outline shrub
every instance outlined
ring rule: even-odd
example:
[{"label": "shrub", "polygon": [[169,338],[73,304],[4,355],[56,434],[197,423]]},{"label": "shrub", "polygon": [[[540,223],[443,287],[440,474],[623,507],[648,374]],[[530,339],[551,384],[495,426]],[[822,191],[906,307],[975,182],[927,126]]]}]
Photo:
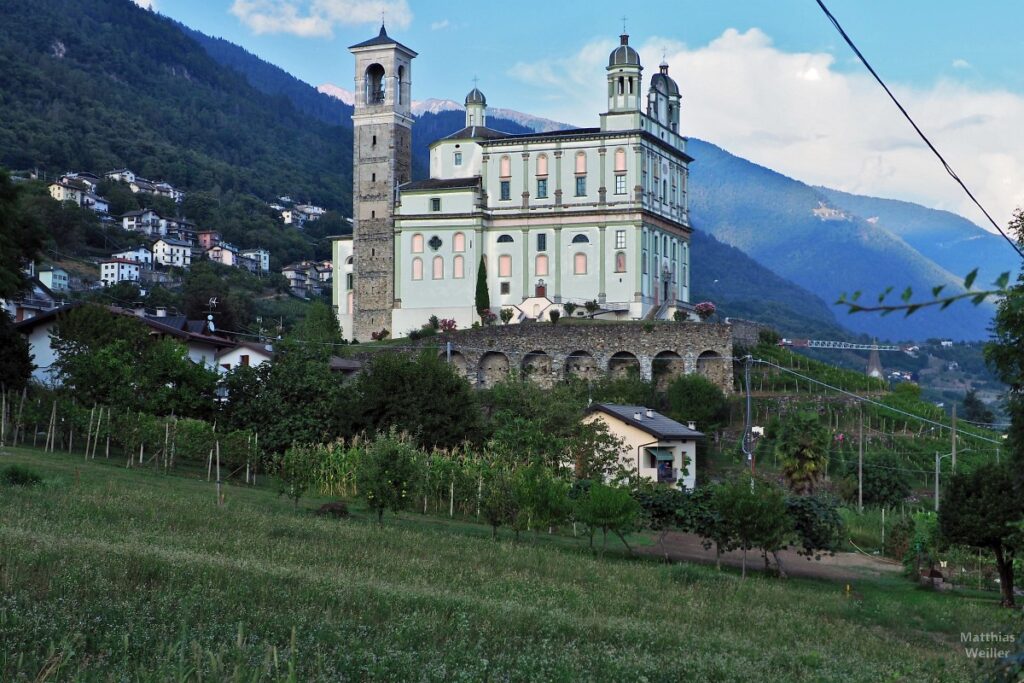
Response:
[{"label": "shrub", "polygon": [[42,477],[34,471],[25,467],[18,465],[10,465],[0,473],[0,482],[9,486],[30,487],[42,483]]},{"label": "shrub", "polygon": [[436,315],[431,315],[428,319],[428,326],[435,330],[440,328],[440,324],[441,322]]},{"label": "shrub", "polygon": [[503,324],[507,325],[511,321],[515,314],[514,309],[510,307],[506,307],[501,309],[500,314],[500,319],[502,320]]},{"label": "shrub", "polygon": [[371,333],[371,338],[375,341],[379,341],[387,339],[389,335],[389,330],[385,328],[377,332]]},{"label": "shrub", "polygon": [[439,321],[439,326],[442,332],[449,332],[453,331],[457,329],[457,324],[455,320],[450,318],[446,318]]},{"label": "shrub", "polygon": [[681,310],[676,310],[673,315],[673,319],[678,322],[682,322],[688,320],[688,315],[685,311]]},{"label": "shrub", "polygon": [[563,311],[564,309],[566,315],[571,317],[574,313],[578,307],[576,303],[570,302],[566,302],[562,304]]},{"label": "shrub", "polygon": [[590,300],[584,303],[584,307],[588,313],[592,314],[600,310],[600,306],[596,300]]},{"label": "shrub", "polygon": [[559,320],[561,315],[560,311],[556,310],[551,310],[549,313],[549,318],[552,324],[557,324],[558,320]]},{"label": "shrub", "polygon": [[696,313],[702,320],[706,320],[716,313],[716,308],[715,303],[708,301],[697,303],[694,308]]}]

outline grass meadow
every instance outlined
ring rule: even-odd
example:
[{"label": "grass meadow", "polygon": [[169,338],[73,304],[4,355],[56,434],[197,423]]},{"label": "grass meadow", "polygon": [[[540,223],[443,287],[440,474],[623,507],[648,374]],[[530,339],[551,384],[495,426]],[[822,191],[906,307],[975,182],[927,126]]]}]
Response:
[{"label": "grass meadow", "polygon": [[999,609],[990,594],[933,594],[896,577],[857,582],[851,597],[836,583],[754,576],[742,582],[736,573],[695,565],[669,565],[616,552],[598,558],[583,543],[564,536],[491,540],[489,527],[408,513],[380,524],[357,507],[349,520],[320,519],[310,513],[319,501],[304,499],[297,510],[268,484],[258,487],[228,486],[223,507],[216,506],[214,487],[203,478],[126,469],[123,464],[17,448],[0,453],[0,469],[13,462],[29,466],[44,476],[42,486],[0,489],[0,681],[357,681],[733,681],[972,681],[985,677],[983,665],[964,656],[961,631],[1014,633],[1021,618]]}]

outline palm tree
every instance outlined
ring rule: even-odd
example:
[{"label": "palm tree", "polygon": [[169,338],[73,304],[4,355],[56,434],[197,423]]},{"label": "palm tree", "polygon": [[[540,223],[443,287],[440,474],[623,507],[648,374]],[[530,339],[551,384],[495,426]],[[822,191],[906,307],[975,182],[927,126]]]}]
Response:
[{"label": "palm tree", "polygon": [[827,431],[821,424],[817,415],[809,412],[801,412],[789,416],[784,423],[776,445],[776,451],[782,466],[783,473],[791,490],[798,494],[813,494],[815,487],[825,472],[828,457],[829,435]]}]

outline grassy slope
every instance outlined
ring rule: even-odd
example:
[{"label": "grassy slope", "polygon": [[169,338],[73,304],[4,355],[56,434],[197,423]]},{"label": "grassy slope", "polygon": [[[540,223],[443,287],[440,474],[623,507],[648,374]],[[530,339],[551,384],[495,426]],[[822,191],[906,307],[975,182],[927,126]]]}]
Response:
[{"label": "grassy slope", "polygon": [[413,516],[378,527],[364,516],[343,522],[315,519],[265,490],[229,487],[225,508],[214,507],[211,483],[19,449],[0,461],[27,463],[45,474],[45,486],[27,490],[4,489],[0,498],[0,679],[31,681],[47,662],[60,665],[54,680],[186,680],[190,668],[206,672],[202,680],[225,680],[235,671],[285,680],[294,666],[296,680],[580,680],[865,680],[971,680],[979,671],[957,646],[959,631],[1007,630],[1008,617],[987,599],[931,594],[897,580],[856,585],[864,601],[846,600],[839,585],[797,580],[747,579],[697,566],[666,566],[647,561],[594,557],[573,545],[491,542],[482,528],[473,533]]}]

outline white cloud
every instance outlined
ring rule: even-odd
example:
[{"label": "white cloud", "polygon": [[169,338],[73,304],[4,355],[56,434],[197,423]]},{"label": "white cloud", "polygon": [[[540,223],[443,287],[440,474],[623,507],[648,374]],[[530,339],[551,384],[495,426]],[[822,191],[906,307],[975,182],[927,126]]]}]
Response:
[{"label": "white cloud", "polygon": [[434,31],[444,29],[449,27],[450,23],[448,19],[442,19],[444,20],[435,21],[430,24],[430,29]]},{"label": "white cloud", "polygon": [[157,0],[132,0],[135,4],[145,9],[149,9],[153,11],[157,11],[159,9]]},{"label": "white cloud", "polygon": [[[869,74],[835,70],[835,57],[828,53],[786,53],[773,46],[769,37],[756,28],[742,33],[731,28],[707,45],[691,49],[676,40],[653,37],[637,46],[648,78],[664,54],[683,94],[682,128],[685,134],[711,141],[734,153],[798,179],[856,193],[903,199],[960,213],[981,224],[984,219],[930,153]],[[1024,116],[1024,96],[1007,91],[979,89],[954,80],[940,80],[928,88],[909,87],[890,82],[890,86],[944,156],[994,217],[1005,226],[1015,207],[1024,206],[1024,138],[1017,129]],[[595,41],[569,56],[513,65],[508,74],[537,88],[536,114],[581,125],[596,125],[597,113],[605,110],[604,66],[615,41]]]},{"label": "white cloud", "polygon": [[957,58],[952,63],[952,67],[958,69],[967,69],[971,67],[971,65],[967,60]]},{"label": "white cloud", "polygon": [[304,37],[332,37],[335,24],[354,25],[380,22],[382,17],[388,26],[407,28],[413,16],[406,0],[234,0],[229,11],[256,34],[277,33],[289,33]]}]

